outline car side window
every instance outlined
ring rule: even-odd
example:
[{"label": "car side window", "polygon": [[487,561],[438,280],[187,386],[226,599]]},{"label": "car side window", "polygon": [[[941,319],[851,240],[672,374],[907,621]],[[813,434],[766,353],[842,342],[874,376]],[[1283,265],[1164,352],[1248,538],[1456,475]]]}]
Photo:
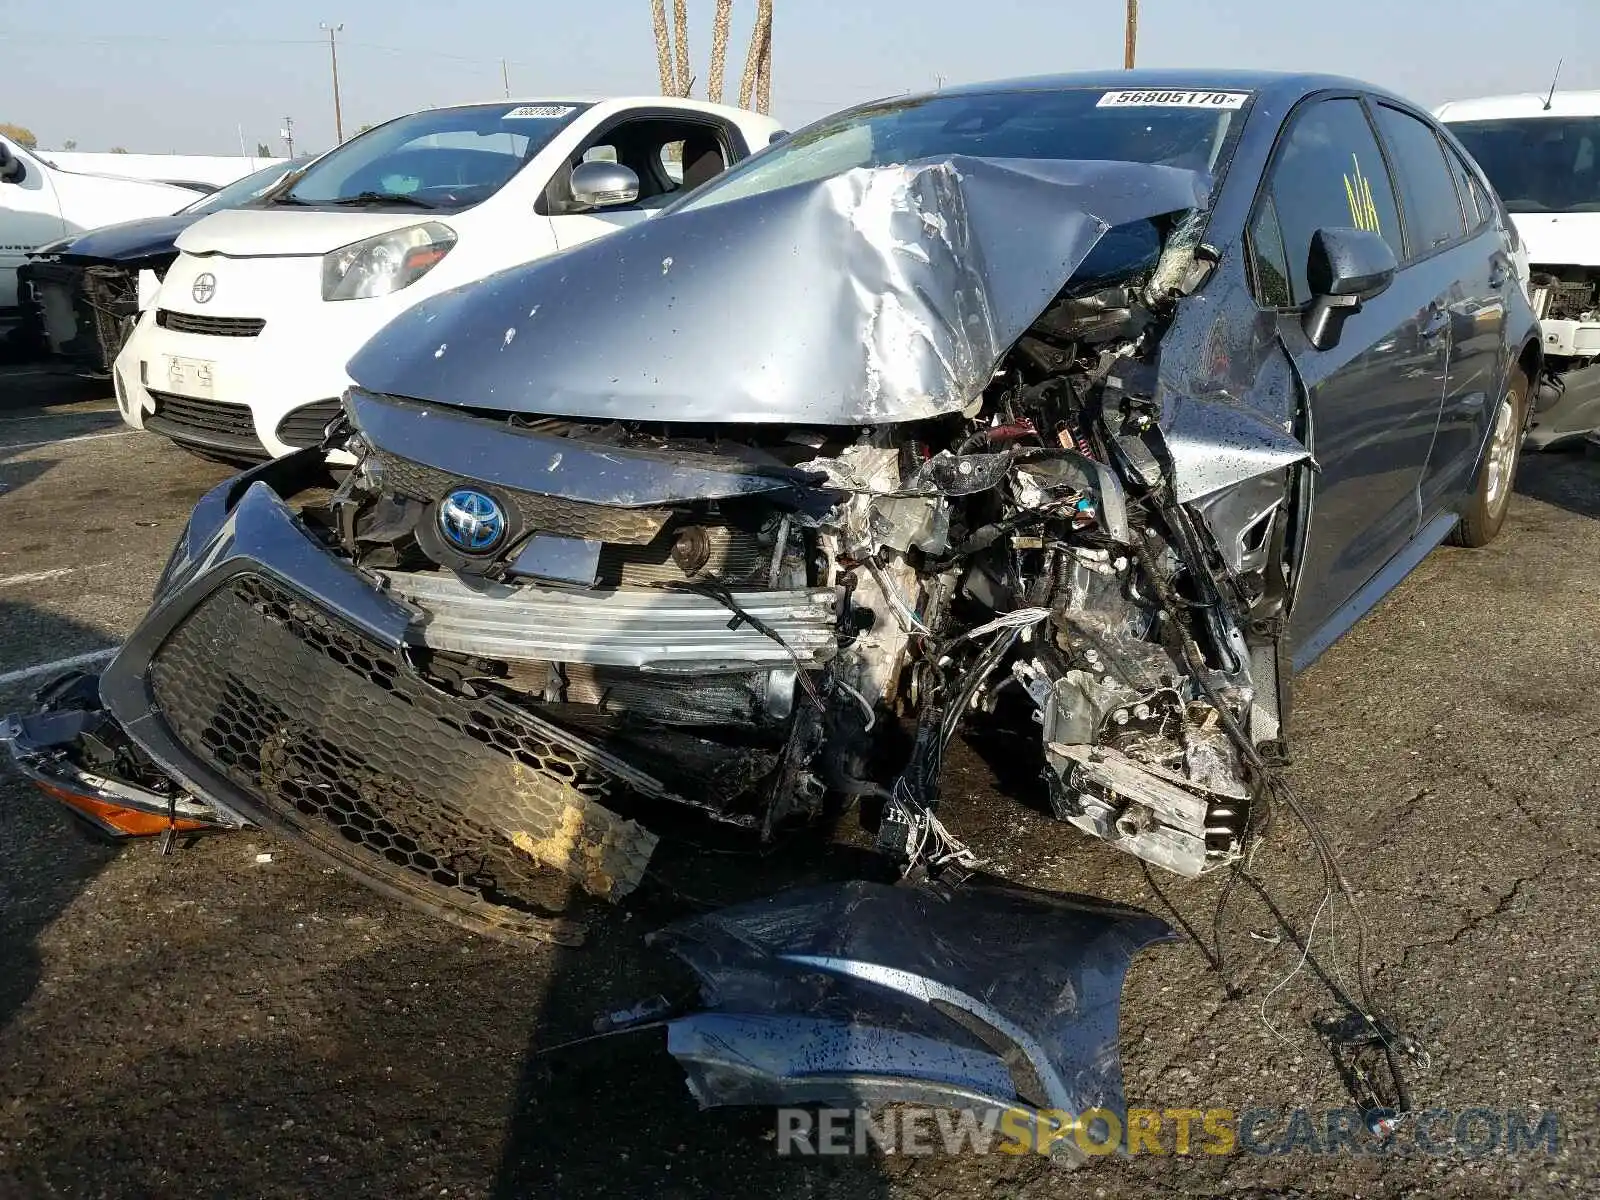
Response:
[{"label": "car side window", "polygon": [[1286,308],[1292,305],[1289,269],[1280,225],[1273,200],[1268,194],[1263,200],[1251,224],[1249,242],[1255,294],[1259,304],[1268,308]]},{"label": "car side window", "polygon": [[1472,172],[1459,153],[1446,145],[1446,155],[1453,174],[1463,211],[1467,219],[1468,232],[1476,232],[1492,219],[1493,209]]},{"label": "car side window", "polygon": [[1419,257],[1463,236],[1466,231],[1454,181],[1441,144],[1432,127],[1411,115],[1383,104],[1375,108],[1377,123],[1388,146],[1399,184],[1411,257]]},{"label": "car side window", "polygon": [[[732,134],[719,122],[674,119],[653,114],[616,124],[586,143],[578,160],[616,162],[631,169],[639,180],[639,197],[635,208],[658,208],[676,198],[677,194],[703,183],[725,169],[731,159]],[[565,180],[575,162],[557,177],[549,194],[551,212],[563,212],[571,195]]]},{"label": "car side window", "polygon": [[1361,102],[1350,97],[1315,101],[1296,115],[1280,143],[1270,174],[1268,193],[1276,211],[1287,268],[1291,302],[1297,306],[1311,299],[1306,276],[1312,235],[1320,228],[1358,228],[1381,234],[1399,256],[1403,253],[1399,219],[1392,182]]},{"label": "car side window", "polygon": [[1498,206],[1475,176],[1471,176],[1469,181],[1475,204],[1484,221],[1489,222],[1493,220],[1498,210]]}]

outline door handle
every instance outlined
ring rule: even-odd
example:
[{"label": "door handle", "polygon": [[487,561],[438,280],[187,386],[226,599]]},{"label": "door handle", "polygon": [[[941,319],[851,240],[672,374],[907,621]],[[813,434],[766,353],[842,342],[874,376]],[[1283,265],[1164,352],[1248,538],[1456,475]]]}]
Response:
[{"label": "door handle", "polygon": [[1450,317],[1448,312],[1436,305],[1430,305],[1420,330],[1420,335],[1423,340],[1428,341],[1434,340],[1446,331],[1450,325]]}]

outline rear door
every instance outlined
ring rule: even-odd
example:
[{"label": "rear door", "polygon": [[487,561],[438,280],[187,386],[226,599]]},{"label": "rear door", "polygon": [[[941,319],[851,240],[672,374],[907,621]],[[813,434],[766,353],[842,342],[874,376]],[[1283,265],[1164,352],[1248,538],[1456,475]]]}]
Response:
[{"label": "rear door", "polygon": [[1356,96],[1335,96],[1306,102],[1292,115],[1276,149],[1252,231],[1253,252],[1259,264],[1264,242],[1280,240],[1285,305],[1279,331],[1309,398],[1312,448],[1319,468],[1312,479],[1313,505],[1296,592],[1291,638],[1302,646],[1418,531],[1417,489],[1431,442],[1445,382],[1448,326],[1433,313],[1434,292],[1402,269],[1392,286],[1346,320],[1338,345],[1320,352],[1306,339],[1300,316],[1311,299],[1306,270],[1313,233],[1320,228],[1361,228],[1383,235],[1403,262],[1404,242],[1392,177],[1363,105]]},{"label": "rear door", "polygon": [[[1415,116],[1379,107],[1379,124],[1387,139],[1393,125],[1401,128],[1414,146],[1414,154],[1401,159],[1403,171],[1409,172],[1426,165],[1439,210],[1436,226],[1455,230],[1455,240],[1439,250],[1441,280],[1453,289],[1449,309],[1452,328],[1448,382],[1432,450],[1421,485],[1421,505],[1425,519],[1455,503],[1473,478],[1503,387],[1508,366],[1506,342],[1507,292],[1519,286],[1508,240],[1499,228],[1497,211],[1461,154]],[[1437,185],[1437,159],[1426,156],[1430,146],[1417,131],[1426,129],[1453,184],[1455,215],[1449,211],[1451,197]]]}]

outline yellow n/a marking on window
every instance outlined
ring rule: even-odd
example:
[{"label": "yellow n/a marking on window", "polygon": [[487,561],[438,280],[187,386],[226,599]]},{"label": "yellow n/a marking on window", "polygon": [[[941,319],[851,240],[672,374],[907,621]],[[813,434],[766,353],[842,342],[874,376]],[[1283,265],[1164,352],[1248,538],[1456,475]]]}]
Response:
[{"label": "yellow n/a marking on window", "polygon": [[1382,234],[1379,217],[1376,209],[1370,184],[1361,167],[1358,156],[1352,154],[1355,175],[1344,175],[1343,180],[1353,222],[1356,228]]}]

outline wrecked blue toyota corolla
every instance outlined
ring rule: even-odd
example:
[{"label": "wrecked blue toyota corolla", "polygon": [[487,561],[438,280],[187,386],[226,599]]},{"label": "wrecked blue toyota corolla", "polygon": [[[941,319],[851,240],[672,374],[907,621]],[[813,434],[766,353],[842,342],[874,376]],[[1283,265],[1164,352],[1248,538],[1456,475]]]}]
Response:
[{"label": "wrecked blue toyota corolla", "polygon": [[257,824],[291,835],[369,885],[477,930],[567,942],[580,934],[559,901],[572,888],[627,904],[679,814],[765,840],[853,806],[895,884],[864,878],[820,884],[679,922],[658,935],[701,979],[704,1008],[671,1019],[669,1041],[703,1103],[919,1098],[1064,1109],[1120,1105],[1116,1002],[1130,956],[1170,932],[1156,919],[971,879],[975,856],[939,819],[940,758],[964,719],[1010,713],[1036,734],[1050,805],[1064,824],[1188,877],[1237,858],[1284,747],[1288,682],[1446,536],[1481,545],[1500,528],[1540,349],[1531,312],[1512,278],[1508,226],[1477,170],[1425,114],[1394,97],[1338,79],[1140,74],[982,86],[865,106],[803,130],[628,231],[422,302],[364,347],[326,444],[240,475],[201,500],[160,581],[151,611],[101,677],[62,680],[7,731],[20,764],[80,812],[123,833]]}]

